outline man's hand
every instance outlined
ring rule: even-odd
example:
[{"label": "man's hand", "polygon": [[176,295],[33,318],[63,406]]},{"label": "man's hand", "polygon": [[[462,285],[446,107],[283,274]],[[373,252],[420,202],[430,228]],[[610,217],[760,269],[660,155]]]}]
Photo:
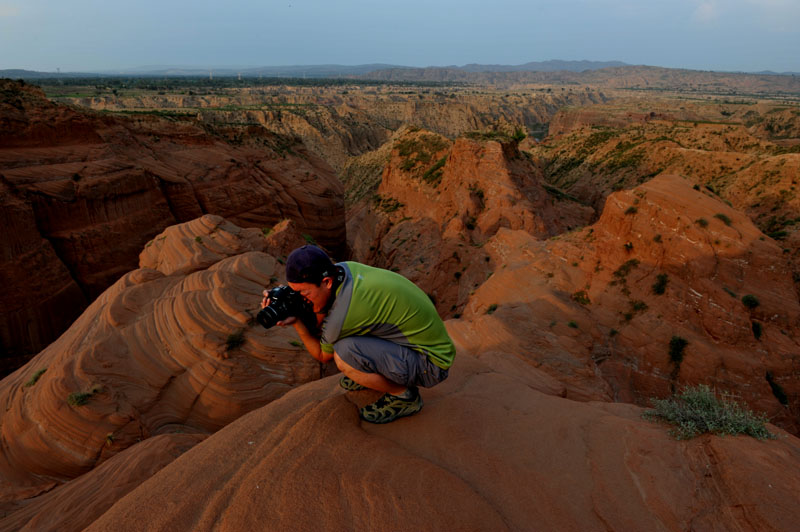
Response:
[{"label": "man's hand", "polygon": [[[276,325],[283,327],[295,323],[298,319],[295,317],[289,317],[285,320],[276,322]],[[261,304],[262,309],[270,305],[269,291],[265,289],[262,293],[264,297],[263,298]]]}]

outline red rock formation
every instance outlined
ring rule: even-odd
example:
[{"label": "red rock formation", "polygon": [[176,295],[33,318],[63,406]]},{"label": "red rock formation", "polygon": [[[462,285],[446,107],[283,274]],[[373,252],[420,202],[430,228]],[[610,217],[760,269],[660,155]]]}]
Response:
[{"label": "red rock formation", "polygon": [[[675,176],[659,176],[641,187],[611,195],[600,219],[595,225],[548,241],[539,241],[522,232],[503,231],[483,247],[494,263],[503,264],[476,292],[464,311],[464,324],[454,324],[458,343],[475,354],[496,351],[500,347],[544,370],[566,384],[568,397],[645,403],[650,397],[668,395],[671,389],[685,384],[706,383],[743,398],[754,410],[765,412],[777,423],[796,434],[800,428],[800,383],[796,371],[800,316],[800,307],[793,289],[791,271],[781,249],[754,227],[749,219],[710,195],[694,190],[685,179]],[[681,362],[671,359],[669,343],[674,335],[689,341]],[[789,405],[781,404],[772,384],[780,386],[788,396]],[[748,294],[760,303],[750,309],[741,300]],[[663,275],[663,294],[653,289]]]},{"label": "red rock formation", "polygon": [[141,253],[141,267],[125,275],[101,295],[62,336],[23,367],[0,382],[0,402],[6,406],[0,417],[0,502],[35,496],[90,470],[134,444],[153,435],[186,431],[212,433],[245,413],[276,398],[295,385],[320,377],[320,368],[295,341],[295,331],[277,328],[268,332],[252,322],[264,288],[283,276],[279,260],[261,250],[280,244],[279,234],[272,235],[270,243],[258,229],[242,229],[219,217],[209,215],[168,229]]},{"label": "red rock formation", "polygon": [[556,202],[540,184],[540,174],[517,149],[516,142],[461,137],[453,143],[432,133],[421,131],[412,131],[396,140],[391,159],[385,168],[376,198],[355,207],[348,217],[348,240],[354,256],[386,268],[395,269],[419,285],[434,298],[440,313],[448,315],[459,311],[473,289],[485,281],[488,269],[492,267],[480,247],[502,227],[523,230],[538,237],[550,236],[570,227],[587,223],[593,214],[591,209],[572,203]]},{"label": "red rock formation", "polygon": [[88,531],[165,530],[203,531],[344,529],[397,530],[643,530],[792,529],[800,515],[794,494],[799,492],[800,440],[781,432],[780,439],[763,442],[747,437],[703,437],[683,443],[673,440],[664,426],[641,420],[641,409],[632,405],[576,402],[554,396],[538,371],[520,363],[502,370],[459,353],[448,381],[424,393],[426,406],[419,414],[387,425],[371,425],[358,421],[356,407],[374,398],[371,392],[344,393],[333,378],[309,384],[238,420],[178,458],[126,496],[89,527]]},{"label": "red rock formation", "polygon": [[[359,422],[356,408],[377,398],[374,392],[343,393],[335,378],[308,383],[282,396],[291,386],[315,379],[320,371],[300,347],[292,348],[292,331],[261,331],[247,327],[263,287],[281,276],[279,260],[260,249],[289,250],[290,223],[267,237],[210,215],[166,230],[141,253],[142,266],[111,286],[61,338],[25,367],[0,382],[0,400],[10,408],[0,419],[2,508],[9,513],[0,526],[68,530],[209,530],[347,528],[528,530],[534,522],[549,530],[790,528],[800,516],[792,494],[799,492],[800,440],[775,428],[778,440],[707,436],[681,443],[669,437],[665,426],[643,421],[641,407],[607,401],[640,399],[684,383],[703,382],[732,391],[789,428],[796,403],[780,408],[763,373],[767,369],[795,402],[798,384],[791,368],[800,309],[786,297],[787,273],[781,251],[741,214],[675,176],[661,176],[636,189],[611,195],[597,224],[550,240],[540,240],[524,230],[501,227],[481,247],[495,271],[470,298],[462,319],[446,323],[459,351],[448,381],[422,393],[427,406],[419,414],[382,427]],[[212,435],[152,475],[169,457],[168,443],[188,447],[194,440],[173,440],[180,431]],[[55,524],[50,516],[90,491],[100,485],[106,494]],[[667,347],[672,334],[690,340],[680,367],[670,362]],[[244,345],[226,350],[227,334],[243,329]],[[82,407],[66,402],[73,390],[90,394]],[[750,310],[737,298],[748,291],[761,302]],[[663,295],[652,291],[661,272],[669,276]],[[500,195],[508,219],[526,223]],[[161,433],[171,439],[145,445],[137,440]],[[134,490],[111,479],[116,472],[138,486]],[[763,324],[761,340],[753,338],[751,321]],[[155,466],[138,468],[151,455]],[[27,506],[19,501],[41,494]]]},{"label": "red rock formation", "polygon": [[124,273],[136,266],[136,258],[143,245],[167,226],[213,212],[243,226],[268,227],[285,218],[293,219],[302,233],[307,233],[329,249],[344,251],[345,232],[342,188],[330,167],[297,144],[287,143],[259,128],[206,130],[191,119],[167,120],[148,115],[127,119],[98,114],[48,102],[40,90],[5,80],[0,85],[0,194],[5,232],[0,242],[4,251],[0,271],[16,289],[0,298],[0,340],[6,354],[30,354],[44,347],[101,292]]},{"label": "red rock formation", "polygon": [[29,530],[63,532],[67,530],[82,530],[102,515],[117,501],[181,454],[204,439],[204,434],[162,434],[147,439],[120,453],[84,475],[35,498],[24,501],[19,508],[6,508],[0,521],[0,527],[4,530]]}]

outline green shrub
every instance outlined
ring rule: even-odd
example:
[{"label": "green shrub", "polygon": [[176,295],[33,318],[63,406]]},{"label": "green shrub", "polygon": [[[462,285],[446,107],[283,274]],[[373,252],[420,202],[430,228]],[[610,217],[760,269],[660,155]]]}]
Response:
[{"label": "green shrub", "polygon": [[754,309],[759,306],[760,302],[755,296],[749,294],[742,297],[742,303],[749,309]]},{"label": "green shrub", "polygon": [[496,304],[490,304],[486,312],[487,314],[491,314],[496,311],[496,310],[498,307],[498,305]]},{"label": "green shrub", "polygon": [[422,179],[427,182],[435,186],[439,184],[443,176],[443,168],[446,162],[447,156],[441,158],[430,168],[422,175]]},{"label": "green shrub", "polygon": [[679,393],[668,399],[652,399],[653,409],[643,412],[644,419],[665,421],[676,426],[669,432],[677,439],[689,439],[704,433],[723,435],[747,434],[758,439],[775,438],[764,425],[768,421],[763,414],[758,415],[733,400],[719,400],[707,385],[699,385],[695,387],[686,387]]},{"label": "green shrub", "polygon": [[73,392],[68,396],[67,401],[69,405],[74,406],[82,406],[88,403],[89,399],[93,395],[85,392]]},{"label": "green shrub", "polygon": [[477,183],[473,183],[468,186],[468,190],[477,197],[481,204],[482,205],[484,201],[485,197],[485,193],[482,188],[478,187]]},{"label": "green shrub", "polygon": [[38,370],[37,370],[25,384],[24,386],[26,387],[30,387],[36,384],[41,376],[45,373],[46,369],[47,368],[43,368]]},{"label": "green shrub", "polygon": [[669,350],[670,360],[677,365],[680,365],[684,357],[684,351],[689,342],[685,339],[681,337],[677,336],[673,336],[669,343]]},{"label": "green shrub", "polygon": [[665,293],[665,290],[668,283],[668,275],[663,273],[657,275],[657,281],[652,286],[652,290],[654,294],[661,295]]},{"label": "green shrub", "polygon": [[572,299],[582,305],[586,305],[590,303],[590,299],[587,292],[583,289],[572,294]]},{"label": "green shrub", "polygon": [[373,195],[373,200],[377,208],[387,214],[395,211],[404,206],[404,204],[394,198],[390,197],[384,197],[378,194]]},{"label": "green shrub", "polygon": [[759,340],[762,334],[762,327],[760,323],[753,320],[752,325],[752,331],[755,339]]},{"label": "green shrub", "polygon": [[570,321],[567,323],[568,327],[577,329],[578,328],[578,324],[574,321]]},{"label": "green shrub", "polygon": [[202,243],[202,237],[200,236],[196,236],[195,239],[196,242],[201,243]]},{"label": "green shrub", "polygon": [[727,216],[726,215],[721,213],[718,213],[714,215],[714,217],[722,221],[725,225],[730,226],[731,226],[731,219]]},{"label": "green shrub", "polygon": [[705,218],[700,218],[696,220],[695,219],[695,223],[700,226],[700,227],[705,228],[707,227],[709,223],[708,222]]},{"label": "green shrub", "polygon": [[617,270],[613,272],[613,276],[621,279],[625,279],[630,272],[639,265],[640,261],[637,259],[630,259],[621,265]]},{"label": "green shrub", "polygon": [[779,383],[775,382],[773,374],[769,371],[766,371],[766,379],[772,390],[773,394],[780,403],[784,405],[788,405],[789,403],[788,397],[782,387]]},{"label": "green shrub", "polygon": [[82,406],[88,403],[90,398],[101,391],[103,387],[95,385],[87,392],[74,392],[70,394],[67,399],[67,403],[72,406]]},{"label": "green shrub", "polygon": [[639,211],[638,210],[635,206],[630,206],[625,210],[624,214],[628,215],[635,214]]},{"label": "green shrub", "polygon": [[303,233],[302,235],[301,235],[308,244],[316,245],[316,241],[315,240],[311,235]]}]

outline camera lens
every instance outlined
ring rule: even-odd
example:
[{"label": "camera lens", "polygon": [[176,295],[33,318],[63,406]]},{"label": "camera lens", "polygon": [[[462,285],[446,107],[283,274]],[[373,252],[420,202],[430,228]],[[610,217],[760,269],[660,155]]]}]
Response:
[{"label": "camera lens", "polygon": [[278,321],[282,319],[277,310],[272,306],[267,306],[259,311],[256,317],[257,321],[266,329],[268,329],[276,325]]}]

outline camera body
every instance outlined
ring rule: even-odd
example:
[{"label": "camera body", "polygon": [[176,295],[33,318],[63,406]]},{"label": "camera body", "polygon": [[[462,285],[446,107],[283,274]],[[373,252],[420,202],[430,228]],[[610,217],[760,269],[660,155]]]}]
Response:
[{"label": "camera body", "polygon": [[308,301],[298,292],[293,290],[287,286],[282,285],[268,290],[269,305],[258,312],[256,319],[265,329],[269,329],[277,324],[277,322],[282,321],[290,317],[295,317],[299,319],[312,331],[316,329],[316,315],[314,314],[312,304]]}]

